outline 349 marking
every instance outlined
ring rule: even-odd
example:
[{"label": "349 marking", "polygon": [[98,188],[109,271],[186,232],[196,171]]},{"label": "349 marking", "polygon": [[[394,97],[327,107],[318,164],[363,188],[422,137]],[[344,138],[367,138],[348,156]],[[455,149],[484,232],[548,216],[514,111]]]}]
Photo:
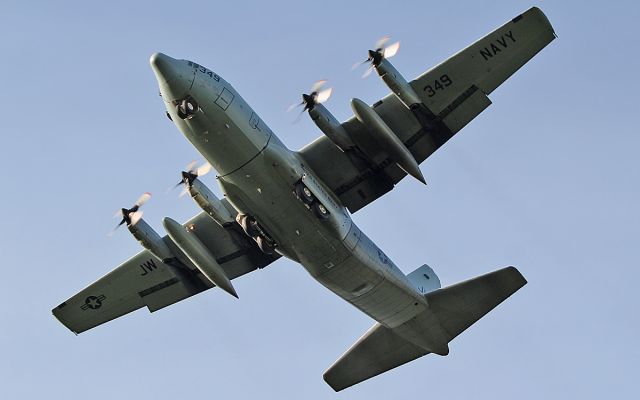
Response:
[{"label": "349 marking", "polygon": [[195,68],[196,70],[197,71],[209,76],[209,77],[218,82],[220,81],[220,77],[216,74],[204,67],[199,65],[199,64],[188,61],[188,65]]},{"label": "349 marking", "polygon": [[437,91],[443,90],[449,86],[453,83],[449,76],[446,73],[439,78],[434,81],[433,85],[430,84],[425,86],[422,90],[427,93],[428,97],[432,97],[437,94]]}]

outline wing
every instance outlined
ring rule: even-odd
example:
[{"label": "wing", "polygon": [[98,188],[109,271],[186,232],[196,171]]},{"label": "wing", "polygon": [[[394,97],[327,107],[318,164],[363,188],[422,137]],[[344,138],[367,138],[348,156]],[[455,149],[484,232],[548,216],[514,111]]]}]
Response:
[{"label": "wing", "polygon": [[[178,258],[164,264],[145,249],[52,310],[55,317],[73,332],[77,334],[145,306],[152,312],[213,287],[209,280],[205,278],[177,248],[166,235],[163,239]],[[193,231],[215,257],[231,280],[259,268],[265,267],[279,257],[266,255],[259,250],[253,241],[241,232],[236,223],[222,228],[203,212],[184,224],[193,227]]]},{"label": "wing", "polygon": [[[553,29],[543,12],[533,7],[409,83],[423,103],[431,120],[429,124],[420,123],[413,112],[403,105],[393,93],[373,105],[374,109],[411,152],[420,164],[481,112],[491,104],[488,95],[503,82],[556,37]],[[406,175],[370,138],[366,128],[354,116],[342,124],[359,150],[342,152],[324,135],[305,147],[299,152],[308,165],[334,192],[351,212],[355,212],[389,191]]]}]

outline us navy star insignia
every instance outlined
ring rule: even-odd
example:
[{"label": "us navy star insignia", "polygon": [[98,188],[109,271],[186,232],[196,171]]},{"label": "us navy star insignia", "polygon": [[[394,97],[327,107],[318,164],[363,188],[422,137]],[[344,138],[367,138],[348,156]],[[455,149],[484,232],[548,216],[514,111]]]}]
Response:
[{"label": "us navy star insignia", "polygon": [[100,296],[88,296],[85,300],[85,302],[81,307],[82,310],[93,309],[97,309],[101,307],[102,306],[102,302],[106,299],[106,296],[102,295],[98,295]]}]

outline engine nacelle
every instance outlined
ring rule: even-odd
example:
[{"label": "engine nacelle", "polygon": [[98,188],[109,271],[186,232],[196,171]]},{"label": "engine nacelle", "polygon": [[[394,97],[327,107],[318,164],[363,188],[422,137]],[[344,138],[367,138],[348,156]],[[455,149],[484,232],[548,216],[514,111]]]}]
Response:
[{"label": "engine nacelle", "polygon": [[421,104],[422,102],[414,90],[406,80],[386,58],[382,58],[378,65],[375,67],[378,74],[389,88],[404,104],[408,108],[415,104]]},{"label": "engine nacelle", "polygon": [[354,145],[345,129],[342,126],[330,112],[321,104],[314,104],[312,108],[309,109],[309,114],[314,122],[323,133],[343,152],[355,146]]},{"label": "engine nacelle", "polygon": [[143,219],[139,219],[136,223],[127,225],[128,229],[132,234],[140,243],[143,247],[160,260],[164,262],[164,261],[175,257],[172,252],[156,231],[151,228]]},{"label": "engine nacelle", "polygon": [[213,220],[221,226],[226,225],[230,223],[234,223],[235,219],[231,213],[207,186],[198,179],[197,178],[192,181],[188,187],[189,192],[191,196],[196,202],[200,208],[206,212]]}]

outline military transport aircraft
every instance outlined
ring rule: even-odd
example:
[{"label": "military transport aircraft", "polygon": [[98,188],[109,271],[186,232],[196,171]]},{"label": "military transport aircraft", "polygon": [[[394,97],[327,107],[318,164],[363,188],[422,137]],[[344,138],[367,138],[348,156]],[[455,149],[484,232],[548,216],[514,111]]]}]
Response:
[{"label": "military transport aircraft", "polygon": [[52,310],[56,318],[77,334],[145,306],[152,312],[216,286],[238,298],[232,279],[268,265],[282,256],[300,263],[318,282],[375,320],[375,324],[324,373],[324,379],[336,392],[429,353],[448,355],[449,342],[524,285],[527,280],[512,266],[444,288],[433,270],[425,264],[406,276],[356,225],[349,216],[385,194],[407,175],[425,182],[418,165],[491,104],[488,95],[556,37],[545,14],[533,7],[409,83],[388,61],[398,50],[398,44],[386,45],[386,39],[377,44],[366,60],[392,92],[371,106],[356,98],[350,101],[355,116],[340,124],[322,104],[331,92],[317,85],[304,97],[301,104],[324,135],[298,151],[289,150],[229,83],[215,72],[192,61],[174,59],[157,52],[150,59],[169,118],[215,170],[224,198],[219,200],[199,178],[210,166],[186,168],[181,182],[203,211],[182,225],[168,217],[162,221],[168,236],[161,237],[142,218],[140,207],[150,197],[146,193],[130,208],[121,209],[122,221],[145,249]]}]

